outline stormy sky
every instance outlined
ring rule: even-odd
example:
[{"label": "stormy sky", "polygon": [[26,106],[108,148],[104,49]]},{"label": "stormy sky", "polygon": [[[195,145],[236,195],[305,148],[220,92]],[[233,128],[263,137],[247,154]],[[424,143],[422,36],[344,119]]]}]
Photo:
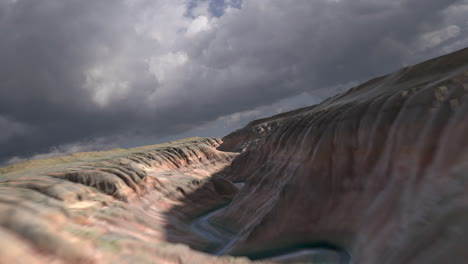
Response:
[{"label": "stormy sky", "polygon": [[0,164],[9,164],[31,158],[43,158],[65,153],[152,144],[188,136],[222,136],[254,119],[312,104],[370,78],[391,72],[401,67],[454,51],[468,46],[468,0],[221,0],[0,0]]}]

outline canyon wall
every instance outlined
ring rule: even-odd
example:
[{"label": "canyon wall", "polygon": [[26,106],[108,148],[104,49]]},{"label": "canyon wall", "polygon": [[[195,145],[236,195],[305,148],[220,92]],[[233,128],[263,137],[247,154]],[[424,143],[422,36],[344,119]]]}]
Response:
[{"label": "canyon wall", "polygon": [[[164,144],[125,150],[121,149],[102,152],[79,153],[46,160],[35,160],[2,168],[0,178],[0,263],[251,263],[247,258],[216,257],[191,249],[186,245],[202,250],[211,243],[193,234],[186,225],[189,220],[212,208],[229,202],[238,190],[231,182],[220,178],[210,178],[213,174],[228,165],[238,154],[215,150],[221,140],[213,138],[191,138]],[[176,211],[170,209],[183,203],[184,208]],[[198,194],[187,199],[187,195],[196,189]]]},{"label": "canyon wall", "polygon": [[468,258],[468,252],[464,250],[468,233],[468,184],[468,64],[468,48],[372,80],[326,100],[320,104],[254,121],[221,139],[211,138],[191,138],[158,145],[98,152],[80,153],[44,160],[35,160],[0,168],[0,263],[295,263],[292,259],[277,255],[307,249],[321,249],[321,263],[357,263],[361,264],[410,263],[464,263]]},{"label": "canyon wall", "polygon": [[227,170],[227,178],[233,181],[245,181],[245,186],[226,210],[215,218],[217,222],[239,233],[239,238],[230,250],[230,254],[247,255],[289,247],[326,243],[348,251],[353,263],[463,263],[468,260],[468,253],[464,248],[468,230],[468,186],[466,181],[468,172],[468,48],[455,53],[400,70],[392,74],[374,79],[317,105],[254,122],[224,138],[220,150],[243,151]]}]

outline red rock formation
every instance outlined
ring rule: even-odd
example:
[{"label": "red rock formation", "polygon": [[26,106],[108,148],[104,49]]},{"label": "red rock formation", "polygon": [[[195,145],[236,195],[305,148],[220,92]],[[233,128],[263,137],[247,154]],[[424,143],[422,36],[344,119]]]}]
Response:
[{"label": "red rock formation", "polygon": [[[30,161],[0,169],[0,263],[252,263],[246,257],[212,256],[201,251],[270,258],[289,249],[322,246],[345,250],[351,257],[351,263],[375,264],[396,263],[464,263],[468,258],[468,253],[464,249],[468,228],[465,224],[468,197],[466,176],[468,172],[468,54],[466,49],[370,81],[316,105],[256,121],[220,140],[211,138],[193,138],[164,144],[124,150],[120,149],[103,152],[81,153],[45,160]],[[339,251],[327,250],[319,256],[330,263],[340,263],[343,259]],[[271,258],[277,262],[311,259],[301,251],[295,254]],[[198,217],[226,205],[207,219]],[[217,242],[202,234],[211,230],[215,233]]]},{"label": "red rock formation", "polygon": [[[126,150],[117,150],[100,153],[81,153],[54,159],[34,161],[3,168],[0,183],[0,263],[168,263],[250,263],[246,258],[215,257],[191,250],[186,246],[171,244],[167,242],[183,242],[201,250],[210,243],[191,233],[187,226],[188,220],[212,208],[228,202],[238,190],[228,180],[208,178],[229,164],[237,154],[217,151],[220,140],[209,138],[193,138],[171,143]],[[184,209],[175,211],[171,208],[184,203]],[[186,199],[195,189],[198,193]]]},{"label": "red rock formation", "polygon": [[[468,233],[467,216],[468,186],[465,179],[468,172],[468,48],[455,53],[400,70],[390,75],[374,79],[317,105],[255,122],[223,139],[222,150],[238,150],[257,142],[234,161],[227,174],[228,179],[247,182],[231,204],[215,221],[241,234],[229,253],[244,254],[307,243],[328,242],[349,251],[353,263],[463,263],[468,260],[468,252],[463,250]],[[252,131],[268,128],[272,124],[273,129],[257,136]]]}]

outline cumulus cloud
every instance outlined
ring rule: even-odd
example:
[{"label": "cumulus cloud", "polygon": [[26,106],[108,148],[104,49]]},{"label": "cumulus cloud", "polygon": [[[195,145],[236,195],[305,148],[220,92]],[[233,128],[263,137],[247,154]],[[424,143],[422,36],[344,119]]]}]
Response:
[{"label": "cumulus cloud", "polygon": [[43,159],[53,158],[59,156],[75,153],[81,152],[98,151],[107,150],[111,149],[116,148],[116,144],[111,142],[107,139],[100,138],[102,139],[96,139],[90,142],[75,142],[70,144],[66,144],[52,147],[45,153],[36,153],[32,155],[25,157],[15,156],[10,158],[6,160],[5,164],[8,165],[12,164],[26,161],[30,160]]},{"label": "cumulus cloud", "polygon": [[457,38],[461,33],[461,30],[459,26],[455,25],[451,25],[444,28],[423,34],[420,41],[421,41],[420,45],[423,50],[425,49],[432,48],[438,46],[447,41],[451,39]]},{"label": "cumulus cloud", "polygon": [[116,145],[129,146],[135,142],[149,144],[157,138],[177,136],[232,114],[248,112],[303,93],[331,95],[348,84],[358,82],[443,53],[464,47],[468,43],[467,32],[468,0],[402,0],[385,2],[374,0],[334,1],[326,0],[273,0],[259,1],[221,0],[107,0],[83,1],[61,0],[0,0],[0,116],[8,117],[9,128],[0,138],[5,138],[0,155],[0,162],[12,157],[47,152],[52,147],[98,138],[116,139]]}]

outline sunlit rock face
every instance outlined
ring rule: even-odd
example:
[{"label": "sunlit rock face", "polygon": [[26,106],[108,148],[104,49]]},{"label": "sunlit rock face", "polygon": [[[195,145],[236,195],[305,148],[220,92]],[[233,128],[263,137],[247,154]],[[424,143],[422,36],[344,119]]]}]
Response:
[{"label": "sunlit rock face", "polygon": [[241,255],[307,244],[328,243],[348,251],[352,263],[463,263],[468,261],[468,252],[465,248],[468,234],[468,118],[468,48],[455,53],[400,70],[390,75],[377,78],[327,100],[320,104],[254,122],[226,137],[220,148],[227,151],[244,151],[227,170],[226,177],[233,181],[245,181],[245,186],[226,210],[216,217],[216,222],[240,234],[228,253]]},{"label": "sunlit rock face", "polygon": [[0,263],[312,263],[362,263],[366,264],[423,263],[465,263],[468,259],[468,253],[465,249],[468,232],[468,177],[468,48],[370,81],[316,105],[255,121],[223,138],[192,138],[157,145],[100,152],[79,153],[51,159],[30,161],[0,168]]},{"label": "sunlit rock face", "polygon": [[[210,242],[198,237],[189,230],[187,224],[191,219],[212,208],[230,201],[238,189],[228,180],[209,177],[228,165],[237,154],[218,151],[220,140],[212,138],[192,138],[165,144],[125,150],[121,149],[103,152],[80,153],[52,159],[32,161],[7,167],[1,169],[0,192],[0,263],[251,263],[247,258],[216,257],[193,250],[185,245],[168,243],[184,243],[195,249],[203,249]],[[197,190],[197,194],[187,197],[193,190]]]}]

